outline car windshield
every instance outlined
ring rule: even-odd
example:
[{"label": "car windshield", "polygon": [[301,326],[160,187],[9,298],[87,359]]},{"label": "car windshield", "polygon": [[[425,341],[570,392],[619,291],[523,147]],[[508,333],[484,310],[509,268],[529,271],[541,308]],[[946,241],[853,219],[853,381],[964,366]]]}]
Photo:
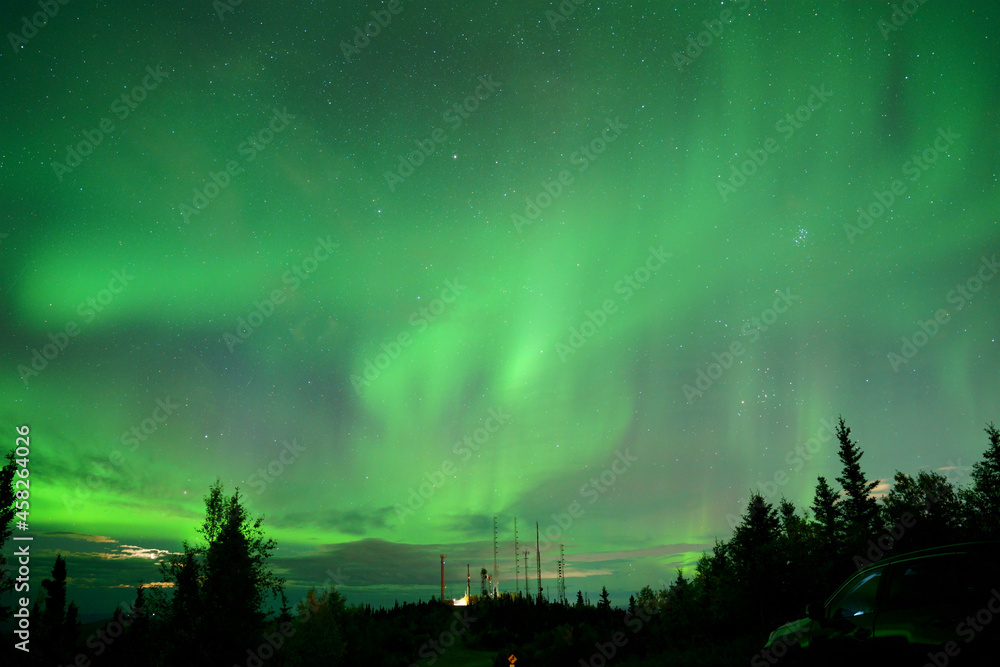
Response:
[{"label": "car windshield", "polygon": [[863,615],[874,611],[879,581],[881,580],[882,570],[877,570],[860,574],[848,583],[833,599],[828,607],[831,611],[830,616],[834,618],[850,617]]}]

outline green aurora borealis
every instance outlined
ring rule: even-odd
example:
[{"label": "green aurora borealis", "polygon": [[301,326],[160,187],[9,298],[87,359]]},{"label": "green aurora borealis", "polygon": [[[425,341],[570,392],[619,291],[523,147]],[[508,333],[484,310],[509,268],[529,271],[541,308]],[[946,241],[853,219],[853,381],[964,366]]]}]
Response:
[{"label": "green aurora borealis", "polygon": [[[157,581],[156,557],[195,537],[210,482],[239,487],[280,547],[275,564],[297,598],[333,575],[351,602],[425,598],[437,592],[438,553],[448,553],[450,595],[465,591],[465,564],[492,569],[492,516],[501,517],[501,589],[513,590],[513,518],[534,562],[533,523],[553,532],[542,563],[551,596],[560,542],[566,544],[569,591],[610,589],[615,605],[646,584],[657,585],[723,537],[757,485],[807,506],[818,475],[838,475],[836,449],[821,423],[842,413],[866,452],[862,465],[872,478],[931,467],[959,481],[986,446],[983,423],[1000,420],[998,340],[1000,216],[1000,9],[995,2],[926,2],[890,32],[893,3],[580,1],[557,22],[558,2],[389,3],[398,10],[363,49],[343,49],[382,3],[244,2],[219,16],[219,2],[185,0],[158,6],[72,0],[16,50],[7,36],[0,50],[0,195],[0,450],[13,448],[16,424],[30,424],[35,582],[47,575],[57,550],[68,559],[69,596],[91,613],[130,599],[137,580]],[[19,1],[3,8],[3,31],[19,33],[39,4]],[[67,152],[88,139],[100,143],[78,161]]]}]

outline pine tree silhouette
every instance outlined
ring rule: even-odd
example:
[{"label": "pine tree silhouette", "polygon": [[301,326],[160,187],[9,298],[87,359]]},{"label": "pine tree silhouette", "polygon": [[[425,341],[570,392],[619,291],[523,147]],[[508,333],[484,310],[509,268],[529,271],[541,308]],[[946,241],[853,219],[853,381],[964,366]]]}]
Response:
[{"label": "pine tree silhouette", "polygon": [[846,546],[849,553],[855,553],[870,539],[876,536],[880,528],[878,503],[871,494],[879,480],[868,481],[859,464],[863,454],[857,442],[850,439],[851,429],[845,425],[844,419],[840,416],[836,434],[839,442],[838,455],[843,466],[842,475],[836,478],[843,487],[845,494],[838,504],[844,522]]},{"label": "pine tree silhouette", "polygon": [[974,537],[980,539],[1000,539],[1000,431],[991,421],[984,430],[989,437],[989,444],[980,461],[974,464],[971,474],[973,484],[961,495],[965,505],[966,521]]}]

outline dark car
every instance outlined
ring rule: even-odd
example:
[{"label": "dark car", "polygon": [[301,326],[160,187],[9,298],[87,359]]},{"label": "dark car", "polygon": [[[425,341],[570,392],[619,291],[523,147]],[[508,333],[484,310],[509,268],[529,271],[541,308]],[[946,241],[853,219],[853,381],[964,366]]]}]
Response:
[{"label": "dark car", "polygon": [[764,650],[755,659],[754,665],[793,664],[863,664],[858,660],[885,665],[995,665],[1000,663],[1000,541],[950,545],[898,555],[865,566],[853,575],[824,602],[809,604],[805,618],[785,624],[772,632]]}]

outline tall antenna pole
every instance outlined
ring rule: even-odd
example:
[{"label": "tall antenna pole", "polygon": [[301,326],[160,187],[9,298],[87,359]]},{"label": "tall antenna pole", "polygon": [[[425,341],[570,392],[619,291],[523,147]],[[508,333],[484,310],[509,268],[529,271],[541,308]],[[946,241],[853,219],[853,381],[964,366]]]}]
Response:
[{"label": "tall antenna pole", "polygon": [[467,587],[466,596],[467,602],[471,595],[471,577],[470,564],[467,564]]},{"label": "tall antenna pole", "polygon": [[517,530],[516,517],[514,519],[514,538],[515,536],[514,544],[515,566],[515,596],[519,591],[519,554],[520,554],[518,542],[518,534]]},{"label": "tall antenna pole", "polygon": [[445,589],[445,554],[440,554],[441,564],[441,602],[444,603]]},{"label": "tall antenna pole", "polygon": [[557,562],[557,600],[561,602],[561,597],[560,593],[561,589],[562,575],[563,569],[562,571],[563,563],[561,555]]},{"label": "tall antenna pole", "polygon": [[561,543],[560,548],[559,575],[558,595],[560,600],[563,604],[566,604],[565,579],[566,570],[565,553],[565,545]]},{"label": "tall antenna pole", "polygon": [[528,573],[528,555],[530,551],[526,549],[524,551],[524,558],[525,580],[525,597],[529,599],[530,595],[528,588],[528,579],[527,581]]},{"label": "tall antenna pole", "polygon": [[541,601],[543,594],[542,587],[540,553],[540,547],[538,523],[536,520],[536,560],[537,574],[538,600]]},{"label": "tall antenna pole", "polygon": [[498,555],[498,523],[496,514],[493,518],[493,535],[494,557],[493,584],[493,592],[495,598],[498,593],[499,576]]}]

